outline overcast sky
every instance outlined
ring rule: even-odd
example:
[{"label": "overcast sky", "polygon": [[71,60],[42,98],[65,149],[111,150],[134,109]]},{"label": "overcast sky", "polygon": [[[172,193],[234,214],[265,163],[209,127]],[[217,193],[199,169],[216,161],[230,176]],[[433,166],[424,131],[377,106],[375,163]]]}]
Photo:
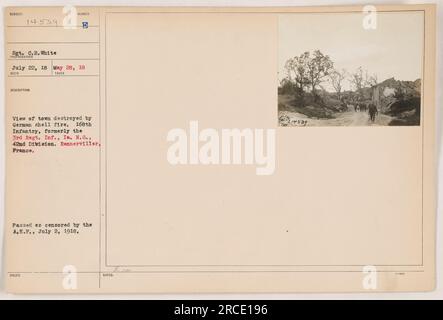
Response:
[{"label": "overcast sky", "polygon": [[[283,14],[279,16],[279,80],[286,76],[283,67],[287,59],[301,54],[306,51],[312,51],[319,49],[325,54],[329,55],[334,63],[334,67],[340,69],[344,68],[351,72],[360,66],[368,70],[370,74],[377,74],[379,82],[394,76],[397,80],[414,80],[421,78],[422,70],[423,36],[423,27],[424,19],[423,12],[401,12],[387,13],[377,13],[377,29],[365,30],[362,25],[363,13],[335,13]],[[350,87],[346,82],[345,89]],[[331,88],[325,84],[326,89]]]}]

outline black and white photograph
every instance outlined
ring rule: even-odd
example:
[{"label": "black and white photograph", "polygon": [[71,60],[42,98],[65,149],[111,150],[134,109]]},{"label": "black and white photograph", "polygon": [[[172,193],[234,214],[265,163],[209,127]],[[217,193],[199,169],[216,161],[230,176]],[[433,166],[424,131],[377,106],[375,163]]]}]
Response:
[{"label": "black and white photograph", "polygon": [[278,118],[279,126],[420,126],[423,53],[423,31],[424,17],[423,12],[380,12],[367,10],[366,12],[328,13],[305,13],[281,15],[279,19],[279,76],[278,99]]}]

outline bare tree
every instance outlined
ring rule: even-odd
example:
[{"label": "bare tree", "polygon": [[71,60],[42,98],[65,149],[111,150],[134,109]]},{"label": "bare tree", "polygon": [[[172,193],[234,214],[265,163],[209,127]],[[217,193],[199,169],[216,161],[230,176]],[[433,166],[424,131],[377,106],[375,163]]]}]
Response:
[{"label": "bare tree", "polygon": [[333,71],[329,73],[329,78],[332,86],[336,92],[338,99],[341,100],[341,94],[343,85],[343,81],[345,80],[347,74],[346,70],[342,69],[343,70],[333,70]]},{"label": "bare tree", "polygon": [[317,97],[316,92],[317,87],[320,85],[333,69],[333,63],[329,57],[329,56],[322,54],[319,50],[315,50],[311,57],[311,52],[305,52],[299,56],[287,60],[284,67],[287,74],[287,79],[294,84],[297,96],[303,103],[304,91],[310,89],[315,98]]},{"label": "bare tree", "polygon": [[350,82],[354,85],[355,89],[358,93],[360,93],[363,87],[364,83],[364,73],[362,67],[358,67],[356,71],[355,72],[350,74]]},{"label": "bare tree", "polygon": [[309,84],[308,72],[309,52],[306,52],[302,54],[286,61],[285,68],[287,75],[288,80],[295,85],[296,91],[300,98],[303,98],[304,92]]},{"label": "bare tree", "polygon": [[289,79],[294,82],[296,86],[301,90],[303,90],[309,85],[308,72],[309,52],[305,52],[299,56],[297,56],[287,61],[285,67],[287,71]]},{"label": "bare tree", "polygon": [[333,63],[329,56],[324,54],[319,50],[315,50],[311,59],[308,52],[308,61],[307,68],[308,76],[311,87],[311,91],[314,96],[316,96],[316,88],[329,74],[333,69]]}]

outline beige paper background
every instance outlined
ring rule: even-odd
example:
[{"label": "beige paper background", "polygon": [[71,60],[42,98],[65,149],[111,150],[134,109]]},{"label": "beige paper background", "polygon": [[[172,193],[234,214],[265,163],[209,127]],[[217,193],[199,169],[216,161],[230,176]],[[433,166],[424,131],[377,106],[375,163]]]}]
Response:
[{"label": "beige paper background", "polygon": [[[96,88],[85,83],[83,108],[102,119],[98,133],[104,142],[103,149],[75,154],[49,153],[24,161],[8,157],[8,221],[35,216],[47,219],[62,212],[69,218],[77,213],[100,225],[93,233],[72,242],[47,239],[8,240],[8,270],[59,270],[67,259],[80,266],[81,291],[161,292],[236,291],[252,292],[321,291],[361,291],[361,267],[367,264],[379,266],[379,290],[429,290],[434,282],[434,251],[433,122],[434,106],[433,95],[434,23],[431,6],[415,7],[426,10],[426,44],[425,85],[422,127],[334,128],[277,128],[277,123],[278,12],[321,10],[335,11],[360,10],[355,8],[299,9],[226,9],[222,14],[209,9],[159,9],[176,13],[139,13],[145,9],[100,9],[101,107],[97,107]],[[256,176],[254,166],[170,166],[166,159],[166,134],[172,127],[186,128],[190,120],[198,120],[201,128],[276,128],[277,134],[277,164],[275,174],[268,177]],[[60,274],[36,273],[7,281],[11,291],[60,291]],[[35,180],[48,171],[54,176],[54,184],[39,184],[39,194],[31,195],[26,208],[17,204],[19,195],[26,191],[30,176]],[[83,198],[82,205],[66,205],[67,184],[74,190],[70,193]],[[25,114],[30,101],[15,98],[7,104],[20,107]],[[49,193],[56,199],[54,207],[39,201]],[[59,84],[54,82],[41,88],[40,93]],[[55,110],[45,104],[41,110],[50,113]],[[55,171],[47,163],[60,161]],[[62,252],[41,248],[63,247]],[[25,251],[26,255],[15,254],[16,250]],[[186,14],[176,11],[201,11]],[[383,8],[400,10],[406,7]],[[98,201],[102,189],[101,206]]]}]

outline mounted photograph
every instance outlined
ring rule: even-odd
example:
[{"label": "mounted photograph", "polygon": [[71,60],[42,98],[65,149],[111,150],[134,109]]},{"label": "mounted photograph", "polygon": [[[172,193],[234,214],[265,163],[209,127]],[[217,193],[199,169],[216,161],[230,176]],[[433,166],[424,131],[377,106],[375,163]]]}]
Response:
[{"label": "mounted photograph", "polygon": [[279,50],[278,123],[282,126],[419,126],[421,117],[421,101],[424,42],[424,15],[422,11],[400,12],[362,12],[340,13],[314,13],[284,14],[279,16]]}]

